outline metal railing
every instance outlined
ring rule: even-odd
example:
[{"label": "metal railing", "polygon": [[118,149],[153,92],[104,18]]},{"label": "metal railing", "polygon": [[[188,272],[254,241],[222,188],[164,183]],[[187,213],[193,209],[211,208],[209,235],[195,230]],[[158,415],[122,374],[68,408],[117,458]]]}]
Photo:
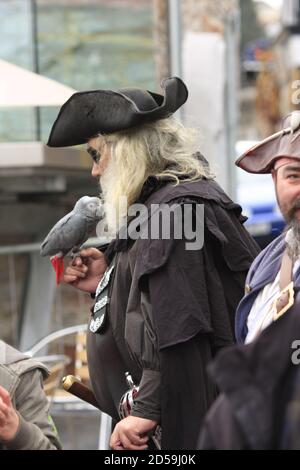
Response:
[{"label": "metal railing", "polygon": [[[14,254],[23,253],[27,253],[36,252],[40,250],[41,244],[43,242],[38,242],[36,243],[20,244],[12,245],[8,245],[0,246],[0,255]],[[110,239],[106,237],[91,237],[83,244],[81,248],[85,248],[89,247],[98,246],[98,247],[103,245],[109,243]]]}]

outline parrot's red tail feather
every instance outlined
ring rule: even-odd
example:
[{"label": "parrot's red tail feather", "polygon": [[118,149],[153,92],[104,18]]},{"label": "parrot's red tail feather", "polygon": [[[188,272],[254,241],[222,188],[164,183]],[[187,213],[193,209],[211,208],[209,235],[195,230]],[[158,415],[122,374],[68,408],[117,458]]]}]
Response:
[{"label": "parrot's red tail feather", "polygon": [[59,285],[61,281],[63,273],[64,273],[64,258],[59,256],[54,256],[50,258],[51,262],[56,274],[56,284]]}]

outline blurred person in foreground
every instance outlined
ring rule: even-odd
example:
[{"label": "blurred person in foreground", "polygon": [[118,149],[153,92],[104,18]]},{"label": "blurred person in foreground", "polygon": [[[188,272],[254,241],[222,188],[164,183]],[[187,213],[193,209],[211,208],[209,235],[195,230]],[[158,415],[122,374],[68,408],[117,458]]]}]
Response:
[{"label": "blurred person in foreground", "polygon": [[0,450],[56,450],[61,448],[58,438],[56,429],[49,413],[49,403],[43,389],[43,378],[48,376],[49,372],[44,365],[35,360],[30,358],[8,345],[4,341],[0,340]]},{"label": "blurred person in foreground", "polygon": [[287,223],[287,230],[262,251],[251,266],[246,282],[245,295],[238,307],[236,317],[236,335],[238,342],[247,345],[235,346],[220,354],[211,368],[215,381],[222,393],[207,415],[199,444],[199,448],[254,449],[300,449],[300,374],[299,370],[300,322],[299,310],[300,304],[300,111],[295,111],[283,119],[282,130],[270,136],[243,154],[236,162],[239,167],[251,173],[271,173],[274,184],[279,207]]},{"label": "blurred person in foreground", "polygon": [[[99,180],[106,209],[106,225],[115,238],[104,253],[94,248],[82,250],[81,256],[65,270],[64,281],[79,289],[95,294],[95,302],[88,328],[87,348],[91,383],[100,409],[117,421],[110,442],[111,449],[147,449],[149,437],[159,423],[162,428],[162,449],[191,449],[195,447],[202,417],[217,393],[207,376],[206,366],[219,349],[232,344],[235,308],[242,295],[245,276],[258,248],[242,224],[241,207],[233,203],[213,179],[207,161],[196,149],[196,134],[170,116],[186,102],[188,94],[185,84],[178,78],[172,77],[163,82],[164,96],[141,89],[102,90],[76,93],[64,104],[52,129],[48,144],[54,148],[87,143],[87,150],[93,159],[92,175]],[[129,416],[120,420],[118,412],[120,398],[128,388],[125,379],[125,371],[130,372],[134,382],[139,388]],[[167,219],[170,208],[177,209],[174,219]],[[204,238],[204,245],[200,240],[202,234]]]}]

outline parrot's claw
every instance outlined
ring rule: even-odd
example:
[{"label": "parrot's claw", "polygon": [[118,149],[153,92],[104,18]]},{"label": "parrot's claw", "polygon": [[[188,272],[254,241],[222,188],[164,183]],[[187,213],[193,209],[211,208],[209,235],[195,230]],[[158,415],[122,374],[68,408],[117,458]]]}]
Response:
[{"label": "parrot's claw", "polygon": [[75,265],[75,261],[77,257],[81,257],[80,252],[78,247],[74,247],[71,252],[70,255],[72,259],[72,265]]}]

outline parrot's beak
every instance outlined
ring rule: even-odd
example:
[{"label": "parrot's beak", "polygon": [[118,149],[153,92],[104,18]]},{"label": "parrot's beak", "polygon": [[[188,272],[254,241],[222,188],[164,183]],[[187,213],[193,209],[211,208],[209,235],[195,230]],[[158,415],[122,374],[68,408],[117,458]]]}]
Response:
[{"label": "parrot's beak", "polygon": [[102,201],[101,204],[97,207],[96,212],[96,216],[99,220],[103,219],[104,215],[104,205]]}]

